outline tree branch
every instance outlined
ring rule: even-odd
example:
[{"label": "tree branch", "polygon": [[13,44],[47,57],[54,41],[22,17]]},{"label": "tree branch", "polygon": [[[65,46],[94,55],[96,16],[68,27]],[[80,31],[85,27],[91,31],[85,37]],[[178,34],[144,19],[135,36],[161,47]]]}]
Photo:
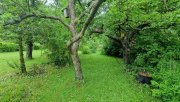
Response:
[{"label": "tree branch", "polygon": [[111,39],[117,42],[121,43],[121,39],[118,37],[117,36],[105,35],[106,36],[110,39]]},{"label": "tree branch", "polygon": [[72,33],[73,38],[74,37],[78,35],[77,31],[76,33],[75,22],[76,17],[75,12],[75,1],[73,0],[68,0],[68,7],[71,21],[70,24],[70,30]]},{"label": "tree branch", "polygon": [[83,36],[89,25],[95,16],[96,13],[101,4],[105,1],[103,0],[97,0],[93,2],[95,3],[94,4],[90,13],[90,14],[84,24],[79,35],[75,37],[74,37],[69,41],[67,45],[68,45],[69,48],[74,42],[75,42],[80,40]]},{"label": "tree branch", "polygon": [[180,23],[172,22],[167,25],[160,26],[154,27],[148,27],[142,30],[148,30],[148,29],[152,30],[157,29],[167,29],[173,27],[180,26]]},{"label": "tree branch", "polygon": [[105,31],[101,28],[95,28],[91,30],[90,31],[90,35],[94,33],[101,34],[105,33],[103,32]]},{"label": "tree branch", "polygon": [[73,0],[68,0],[68,4],[69,14],[70,12],[71,23],[74,23],[75,21],[76,16],[75,15],[75,1]]},{"label": "tree branch", "polygon": [[79,17],[74,21],[77,22],[84,17],[87,12],[91,10],[94,4],[95,3],[91,3],[91,5],[81,13]]},{"label": "tree branch", "polygon": [[32,14],[28,14],[30,15],[27,15],[20,17],[20,19],[15,20],[11,20],[7,22],[5,22],[4,26],[17,24],[21,23],[23,20],[34,17],[47,19],[56,20],[60,22],[66,27],[69,29],[69,25],[65,22],[59,17],[52,16],[42,15]]},{"label": "tree branch", "polygon": [[135,29],[134,27],[132,31],[127,34],[129,34],[128,39],[131,39],[134,35],[138,33],[146,27],[149,27],[150,25],[150,23],[145,23],[138,25]]},{"label": "tree branch", "polygon": [[105,0],[95,0],[97,1],[93,1],[95,2],[91,12],[90,13],[90,14],[86,21],[85,22],[83,27],[80,33],[80,35],[83,35],[88,27],[92,20],[95,16],[95,15],[98,10],[98,9],[100,6],[104,1]]}]

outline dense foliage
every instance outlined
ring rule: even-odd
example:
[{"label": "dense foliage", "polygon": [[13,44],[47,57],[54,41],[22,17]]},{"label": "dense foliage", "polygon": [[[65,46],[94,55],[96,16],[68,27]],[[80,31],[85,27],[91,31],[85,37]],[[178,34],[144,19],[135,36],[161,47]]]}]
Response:
[{"label": "dense foliage", "polygon": [[110,41],[110,42],[105,44],[103,50],[103,54],[111,56],[120,57],[122,58],[123,56],[122,45],[119,43],[114,41]]},{"label": "dense foliage", "polygon": [[177,62],[173,60],[165,59],[160,61],[157,68],[159,69],[159,71],[154,73],[153,78],[154,76],[154,80],[152,82],[152,95],[156,97],[158,97],[162,99],[164,100],[162,101],[169,102],[179,102],[180,100],[180,76],[179,78],[180,74],[180,64]]},{"label": "dense foliage", "polygon": [[105,42],[104,39],[104,37],[103,36],[93,35],[87,35],[83,40],[82,38],[82,42],[80,46],[80,52],[81,50],[83,54],[100,53],[103,49],[103,46]]},{"label": "dense foliage", "polygon": [[18,45],[14,43],[6,42],[0,42],[0,52],[13,52],[18,51]]},{"label": "dense foliage", "polygon": [[[40,36],[36,36],[35,40],[36,39],[40,39],[38,41],[43,47],[45,51],[46,49],[46,53],[45,53],[49,59],[49,62],[55,65],[59,66],[63,66],[67,64],[70,64],[71,62],[70,58],[69,53],[66,46],[67,40],[65,40],[69,38],[68,34],[69,32],[65,31],[68,29],[64,29],[64,27],[58,23],[50,20],[46,20],[46,23],[45,20],[40,20],[38,24],[38,25],[41,29],[39,29],[38,34]],[[47,29],[43,29],[44,27]]]},{"label": "dense foliage", "polygon": [[105,33],[109,36],[110,40],[115,42],[120,43],[118,49],[114,47],[117,44],[110,43],[105,49],[108,55],[114,55],[114,52],[121,52],[115,55],[123,54],[125,58],[123,59],[127,60],[127,57],[130,56],[128,60],[131,67],[127,68],[132,68],[135,72],[144,71],[153,74],[153,85],[152,90],[154,96],[161,98],[165,101],[180,101],[178,97],[180,97],[179,90],[179,84],[180,80],[178,76],[179,76],[179,65],[176,63],[179,63],[180,49],[180,40],[179,36],[180,32],[178,28],[180,27],[179,21],[180,3],[178,0],[166,1],[158,1],[144,0],[140,1],[133,0],[125,1],[115,1],[111,6],[109,11],[104,17]]}]

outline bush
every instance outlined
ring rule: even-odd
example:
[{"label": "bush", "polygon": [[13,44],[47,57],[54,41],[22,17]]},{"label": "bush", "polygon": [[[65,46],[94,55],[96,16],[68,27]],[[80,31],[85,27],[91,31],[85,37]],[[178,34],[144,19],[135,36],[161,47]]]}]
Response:
[{"label": "bush", "polygon": [[33,50],[38,50],[42,48],[42,45],[39,43],[34,43],[33,48],[35,49]]},{"label": "bush", "polygon": [[153,96],[161,98],[164,102],[180,102],[180,64],[175,61],[171,60],[169,61],[163,60],[161,61],[160,61],[158,65],[158,69],[161,69],[157,72],[155,72],[153,78],[154,76],[152,83],[152,89],[153,87],[152,92]]},{"label": "bush", "polygon": [[56,38],[51,38],[51,41],[50,39],[47,46],[48,50],[47,54],[50,62],[51,63],[52,63],[57,66],[63,66],[67,64],[70,64],[71,63],[70,60],[71,62],[70,57],[68,51],[67,51],[65,43],[64,44],[63,40],[60,40]]},{"label": "bush", "polygon": [[18,51],[19,47],[18,49],[18,44],[16,44],[8,42],[0,42],[0,52],[9,52]]},{"label": "bush", "polygon": [[90,35],[92,36],[87,35],[89,36],[85,36],[81,43],[80,48],[80,49],[84,55],[85,54],[96,53],[100,51],[101,51],[103,44],[102,45],[103,41],[101,38],[100,38],[96,36]]},{"label": "bush", "polygon": [[67,64],[67,63],[71,63],[70,62],[69,54],[64,52],[58,51],[51,51],[48,53],[48,57],[51,64],[52,63],[57,66],[63,66]]},{"label": "bush", "polygon": [[121,57],[122,59],[123,56],[122,45],[118,43],[114,42],[111,42],[107,44],[104,46],[103,54],[110,56]]},{"label": "bush", "polygon": [[142,67],[148,67],[148,66],[152,67],[156,67],[159,61],[159,59],[163,58],[165,56],[163,56],[165,52],[164,51],[162,47],[156,44],[151,44],[153,45],[148,45],[149,49],[148,47],[147,50],[144,52],[138,52],[139,54],[138,53],[134,61],[134,65]]},{"label": "bush", "polygon": [[82,53],[85,54],[90,54],[91,52],[90,48],[88,47],[90,46],[83,46],[82,49]]},{"label": "bush", "polygon": [[136,51],[134,65],[137,66],[145,67],[149,67],[156,68],[160,60],[164,58],[169,59],[179,60],[180,52],[180,44],[179,40],[177,36],[173,34],[163,33],[162,34],[158,32],[153,34],[149,34],[149,32],[145,32],[140,35],[138,35],[135,41],[136,42],[133,47],[132,50],[133,48],[135,53]]}]

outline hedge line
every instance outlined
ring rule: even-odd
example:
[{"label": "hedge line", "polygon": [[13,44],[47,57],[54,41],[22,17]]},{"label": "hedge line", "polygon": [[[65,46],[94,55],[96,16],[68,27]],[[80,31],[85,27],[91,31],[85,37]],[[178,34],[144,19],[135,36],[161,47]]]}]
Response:
[{"label": "hedge line", "polygon": [[18,51],[18,44],[7,42],[0,42],[0,52],[9,52]]}]

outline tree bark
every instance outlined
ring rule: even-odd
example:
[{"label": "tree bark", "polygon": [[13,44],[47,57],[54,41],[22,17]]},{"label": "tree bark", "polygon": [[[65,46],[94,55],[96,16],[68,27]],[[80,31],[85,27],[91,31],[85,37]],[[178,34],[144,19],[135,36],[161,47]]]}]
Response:
[{"label": "tree bark", "polygon": [[123,59],[124,59],[124,63],[127,65],[131,64],[130,53],[130,49],[126,48],[124,48]]},{"label": "tree bark", "polygon": [[75,79],[78,80],[83,80],[83,76],[81,66],[80,59],[78,54],[78,50],[80,41],[74,43],[73,44],[70,49],[72,61],[75,69]]},{"label": "tree bark", "polygon": [[27,45],[26,58],[28,59],[32,59],[33,57],[32,58],[33,46],[33,41],[31,40],[32,41],[27,41]]},{"label": "tree bark", "polygon": [[23,53],[23,49],[22,38],[22,34],[19,34],[19,54],[20,60],[19,58],[20,62],[20,69],[22,74],[26,74],[27,73],[24,59]]}]

